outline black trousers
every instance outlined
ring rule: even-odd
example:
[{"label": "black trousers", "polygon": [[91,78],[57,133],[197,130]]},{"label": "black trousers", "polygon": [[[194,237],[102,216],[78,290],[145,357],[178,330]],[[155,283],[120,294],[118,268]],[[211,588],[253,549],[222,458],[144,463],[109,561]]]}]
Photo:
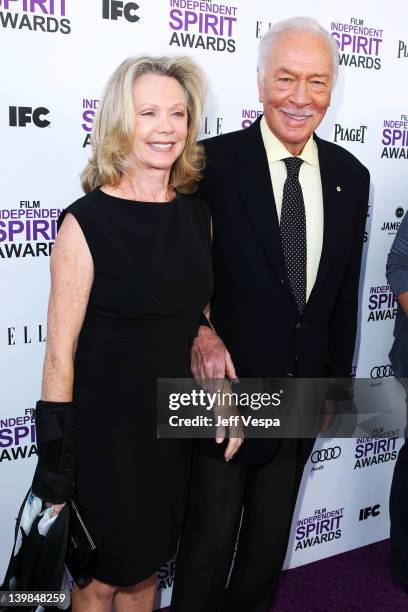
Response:
[{"label": "black trousers", "polygon": [[[278,450],[272,461],[262,466],[251,466],[231,464],[195,453],[185,524],[178,551],[171,609],[175,612],[267,612],[271,606],[278,577],[285,557],[293,513],[304,464],[303,455],[299,448],[301,443],[293,438],[282,441]],[[239,535],[235,559],[228,582],[238,531]]]},{"label": "black trousers", "polygon": [[[408,439],[408,426],[405,432],[405,442],[399,452],[394,471],[390,494],[390,516],[391,524],[390,537],[391,559],[391,571],[394,577],[408,588]],[[405,381],[407,416],[408,421],[408,388]]]}]

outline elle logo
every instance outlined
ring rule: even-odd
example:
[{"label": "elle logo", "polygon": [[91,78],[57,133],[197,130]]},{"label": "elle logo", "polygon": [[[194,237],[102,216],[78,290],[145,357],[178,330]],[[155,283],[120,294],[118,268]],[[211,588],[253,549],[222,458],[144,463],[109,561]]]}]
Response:
[{"label": "elle logo", "polygon": [[30,326],[26,325],[21,328],[11,327],[7,328],[7,340],[8,346],[14,346],[17,344],[21,344],[44,343],[46,340],[46,326],[41,324]]}]

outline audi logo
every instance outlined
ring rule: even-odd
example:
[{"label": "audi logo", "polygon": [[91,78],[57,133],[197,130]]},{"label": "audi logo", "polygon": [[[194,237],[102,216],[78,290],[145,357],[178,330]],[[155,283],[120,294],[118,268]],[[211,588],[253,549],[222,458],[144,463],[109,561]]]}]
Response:
[{"label": "audi logo", "polygon": [[330,448],[326,448],[319,450],[314,451],[311,456],[311,461],[314,463],[323,462],[327,460],[337,459],[341,454],[341,448],[338,446]]},{"label": "audi logo", "polygon": [[373,379],[392,377],[394,374],[391,365],[380,365],[382,366],[377,366],[373,367],[370,373],[370,377]]}]

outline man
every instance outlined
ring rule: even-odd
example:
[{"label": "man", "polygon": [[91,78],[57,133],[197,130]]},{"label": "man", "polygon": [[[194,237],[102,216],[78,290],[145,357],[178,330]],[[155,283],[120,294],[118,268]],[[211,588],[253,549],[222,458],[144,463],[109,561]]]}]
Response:
[{"label": "man", "polygon": [[[276,24],[260,42],[258,69],[259,96],[265,115],[247,129],[206,140],[207,169],[200,193],[212,208],[215,291],[211,306],[211,323],[215,331],[203,324],[193,345],[192,371],[197,378],[228,378],[350,376],[356,333],[359,272],[369,189],[369,173],[361,163],[347,151],[314,135],[328,108],[338,64],[338,49],[331,36],[310,18],[297,18]],[[216,445],[211,439],[197,443],[184,533],[180,541],[172,608],[173,612],[265,612],[270,609],[273,593],[285,555],[293,511],[305,459],[311,449],[300,440],[246,440],[231,461],[223,461],[224,445]],[[244,509],[235,561],[229,578],[236,537],[240,526],[242,505]]]},{"label": "man", "polygon": [[[404,387],[406,396],[406,404],[408,409],[408,214],[405,214],[395,238],[387,260],[387,280],[398,301],[398,309],[394,331],[394,342],[389,355],[394,373]],[[406,439],[400,450],[394,471],[390,494],[390,511],[391,527],[390,534],[391,556],[391,574],[408,589],[408,444]],[[408,426],[404,435],[407,437],[408,431]]]}]

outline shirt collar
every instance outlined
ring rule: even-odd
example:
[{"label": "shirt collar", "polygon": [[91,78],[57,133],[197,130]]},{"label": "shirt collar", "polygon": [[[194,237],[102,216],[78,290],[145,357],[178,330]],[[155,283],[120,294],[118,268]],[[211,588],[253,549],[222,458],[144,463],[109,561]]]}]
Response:
[{"label": "shirt collar", "polygon": [[[269,164],[293,156],[273,133],[268,126],[264,116],[263,116],[260,123],[261,134],[266,151]],[[299,156],[303,161],[317,168],[319,167],[318,154],[317,146],[312,134],[306,143],[301,154]]]}]

